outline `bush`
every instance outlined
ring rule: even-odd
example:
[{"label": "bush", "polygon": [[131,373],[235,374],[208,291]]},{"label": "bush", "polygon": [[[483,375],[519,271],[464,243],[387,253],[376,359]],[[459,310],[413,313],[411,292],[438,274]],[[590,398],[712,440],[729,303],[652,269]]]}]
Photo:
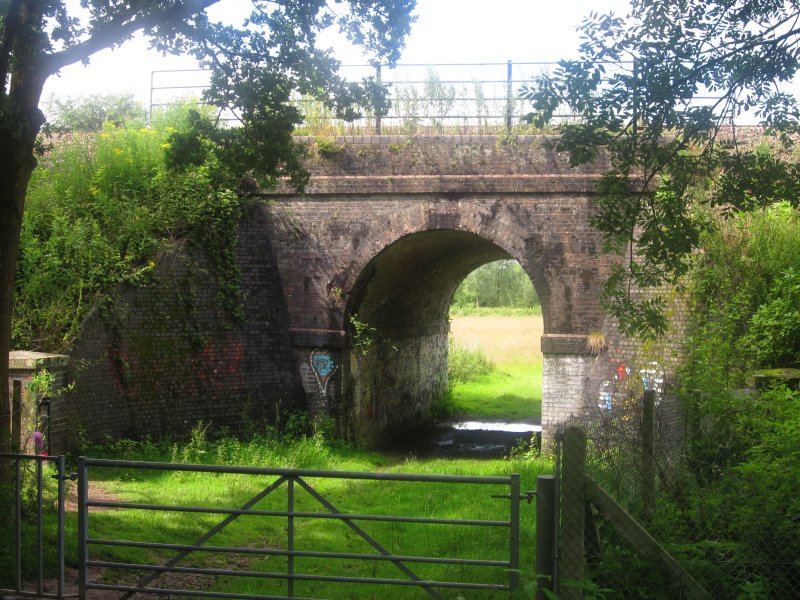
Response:
[{"label": "bush", "polygon": [[457,344],[451,337],[449,341],[448,356],[448,375],[450,383],[461,382],[467,382],[476,380],[494,371],[495,366],[480,348],[470,348]]},{"label": "bush", "polygon": [[203,164],[175,172],[166,165],[165,154],[183,117],[166,115],[159,128],[118,128],[107,124],[101,132],[68,134],[57,141],[32,176],[21,233],[12,330],[12,347],[57,350],[65,346],[75,336],[88,312],[103,301],[116,285],[145,285],[150,281],[159,252],[177,238],[191,238],[205,248],[215,270],[221,292],[220,304],[234,316],[238,310],[238,274],[233,257],[234,234],[241,202],[237,193],[214,178],[213,170]]},{"label": "bush", "polygon": [[800,552],[800,501],[796,495],[800,472],[800,392],[781,387],[758,391],[745,387],[753,368],[796,365],[800,356],[800,212],[786,204],[778,204],[768,209],[719,222],[715,230],[706,236],[703,254],[699,256],[690,278],[691,313],[684,361],[678,379],[688,419],[688,447],[682,469],[659,500],[652,526],[658,538],[716,598],[795,597],[800,586],[800,576],[796,567]]}]

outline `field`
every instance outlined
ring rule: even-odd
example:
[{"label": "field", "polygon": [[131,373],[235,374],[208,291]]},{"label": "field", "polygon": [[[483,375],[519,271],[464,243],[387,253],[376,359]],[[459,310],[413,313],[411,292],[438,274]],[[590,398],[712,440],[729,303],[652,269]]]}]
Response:
[{"label": "field", "polygon": [[452,401],[457,414],[504,420],[538,421],[541,416],[541,397],[542,355],[539,347],[544,324],[541,315],[509,316],[454,316],[451,321],[451,332],[456,344],[470,348],[482,350],[496,366],[494,371],[473,381],[454,384]]}]

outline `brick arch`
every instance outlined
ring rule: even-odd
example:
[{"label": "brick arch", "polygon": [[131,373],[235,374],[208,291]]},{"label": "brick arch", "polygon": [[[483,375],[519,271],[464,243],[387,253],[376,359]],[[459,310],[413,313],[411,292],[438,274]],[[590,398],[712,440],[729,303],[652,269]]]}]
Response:
[{"label": "brick arch", "polygon": [[[573,169],[566,158],[540,138],[466,140],[465,139],[341,139],[342,150],[333,157],[318,157],[310,164],[311,178],[304,196],[287,189],[274,190],[265,204],[271,226],[269,232],[286,301],[290,336],[309,405],[334,413],[347,437],[372,444],[422,420],[446,384],[446,311],[451,294],[464,275],[490,258],[515,258],[531,278],[542,303],[544,323],[543,427],[546,436],[555,424],[582,409],[593,358],[586,350],[586,335],[602,328],[605,316],[599,302],[599,291],[615,260],[602,253],[602,236],[590,225],[598,179],[608,166],[600,156],[596,163]],[[366,357],[354,351],[345,326],[353,313],[380,329],[387,343],[376,343]],[[324,350],[341,367],[322,393],[318,380],[309,375],[309,354]]]},{"label": "brick arch", "polygon": [[531,280],[541,302],[545,331],[550,332],[551,312],[558,313],[559,306],[551,307],[550,283],[543,244],[536,241],[528,227],[517,218],[501,219],[502,199],[488,200],[466,199],[459,203],[454,211],[451,201],[446,213],[439,212],[436,203],[422,210],[415,204],[405,211],[391,214],[391,225],[352,255],[348,263],[333,275],[328,287],[342,289],[347,297],[347,315],[357,312],[364,293],[365,280],[375,268],[375,263],[387,260],[387,254],[397,256],[396,250],[421,239],[432,240],[431,245],[436,248],[436,237],[441,236],[441,246],[460,248],[458,260],[452,264],[444,297],[448,307],[450,297],[464,277],[473,270],[493,260],[512,259],[518,261]]}]

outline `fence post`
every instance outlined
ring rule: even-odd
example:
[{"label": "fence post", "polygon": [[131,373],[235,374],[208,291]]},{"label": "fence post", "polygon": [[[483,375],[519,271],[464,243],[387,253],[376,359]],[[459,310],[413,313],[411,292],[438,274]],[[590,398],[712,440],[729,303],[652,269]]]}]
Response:
[{"label": "fence post", "polygon": [[64,567],[65,563],[64,550],[65,500],[65,482],[66,478],[65,457],[63,454],[58,456],[57,461],[58,486],[57,527],[57,567],[58,571],[57,594],[59,600],[63,598],[64,594]]},{"label": "fence post", "polygon": [[[561,527],[559,580],[582,581],[584,574],[585,495],[585,486],[586,434],[580,427],[570,426],[564,432],[563,443],[561,499],[562,503],[562,523]],[[558,591],[562,600],[581,600],[583,596],[582,589],[558,585]]]},{"label": "fence post", "polygon": [[[375,106],[375,131],[376,135],[381,135],[382,119],[381,110],[383,110],[383,106],[379,107]],[[380,62],[375,65],[376,79],[377,85],[380,86],[382,82],[382,66]]]},{"label": "fence post", "polygon": [[294,528],[294,513],[295,509],[294,496],[294,485],[295,481],[294,477],[289,477],[287,487],[287,510],[288,514],[287,521],[287,548],[288,552],[287,559],[287,598],[294,598],[294,539],[295,535]]},{"label": "fence post", "polygon": [[510,479],[510,555],[509,586],[512,593],[518,588],[520,579],[519,572],[520,564],[519,560],[520,538],[520,478],[519,474],[511,474]]},{"label": "fence post", "polygon": [[512,129],[513,102],[512,89],[512,77],[513,73],[512,66],[512,60],[507,60],[507,88],[506,117],[506,126],[507,132],[510,136]]},{"label": "fence post", "polygon": [[558,515],[555,502],[555,477],[551,475],[541,475],[537,477],[536,500],[536,539],[535,546],[536,550],[535,569],[537,580],[537,587],[536,600],[546,600],[545,590],[554,591],[555,533],[555,526]]},{"label": "fence post", "polygon": [[641,486],[643,502],[643,519],[648,520],[652,517],[655,507],[656,468],[655,461],[655,390],[645,390],[642,397],[643,405],[641,432],[642,449],[641,454],[642,458],[641,473]]},{"label": "fence post", "polygon": [[77,481],[78,509],[78,596],[79,600],[86,600],[87,596],[88,572],[88,509],[87,505],[88,497],[88,469],[85,463],[86,457],[79,457],[77,463],[78,476]]}]

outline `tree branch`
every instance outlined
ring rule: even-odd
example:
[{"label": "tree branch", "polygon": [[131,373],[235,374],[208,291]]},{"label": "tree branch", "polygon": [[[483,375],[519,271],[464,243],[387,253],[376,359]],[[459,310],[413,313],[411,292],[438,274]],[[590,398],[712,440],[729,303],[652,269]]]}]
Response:
[{"label": "tree branch", "polygon": [[66,66],[86,59],[101,50],[122,42],[138,31],[180,19],[186,19],[201,12],[219,0],[187,0],[186,2],[163,11],[145,14],[138,18],[130,21],[120,22],[113,20],[98,27],[90,38],[74,46],[48,56],[44,63],[44,69],[49,74],[53,74]]}]

